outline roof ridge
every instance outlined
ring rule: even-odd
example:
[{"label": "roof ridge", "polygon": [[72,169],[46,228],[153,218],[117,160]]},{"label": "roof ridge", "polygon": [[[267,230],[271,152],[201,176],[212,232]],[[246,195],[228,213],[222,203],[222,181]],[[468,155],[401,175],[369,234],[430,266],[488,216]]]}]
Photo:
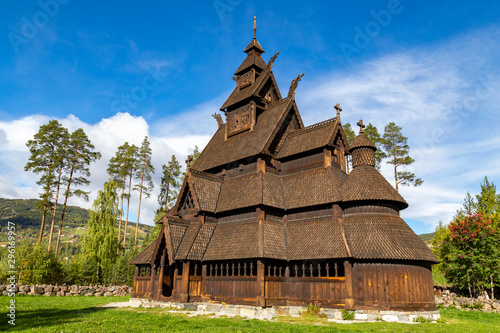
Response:
[{"label": "roof ridge", "polygon": [[333,118],[328,119],[318,123],[313,124],[303,128],[304,129],[298,129],[289,134],[291,135],[294,134],[298,132],[303,132],[307,131],[320,127],[333,123],[337,121],[337,117],[333,117]]},{"label": "roof ridge", "polygon": [[266,109],[268,109],[275,106],[287,101],[289,101],[291,98],[291,96],[287,96],[287,97],[281,99],[270,104],[268,104]]}]

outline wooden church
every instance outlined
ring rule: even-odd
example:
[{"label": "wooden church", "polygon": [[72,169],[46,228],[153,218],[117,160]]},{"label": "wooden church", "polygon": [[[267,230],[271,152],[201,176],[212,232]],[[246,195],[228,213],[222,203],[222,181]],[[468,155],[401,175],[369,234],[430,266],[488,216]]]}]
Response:
[{"label": "wooden church", "polygon": [[[225,115],[225,122],[217,114],[218,129],[199,157],[187,171],[177,202],[158,222],[162,224],[160,235],[131,262],[135,267],[133,297],[176,302],[217,302],[261,306],[305,305],[317,301],[324,307],[334,308],[388,310],[435,310],[431,265],[439,261],[398,214],[409,205],[375,167],[375,146],[363,132],[363,124],[360,120],[360,133],[350,147],[341,126],[340,105],[336,105],[336,117],[305,127],[294,99],[295,90],[302,75],[293,80],[286,97],[281,95],[272,70],[278,52],[266,63],[262,57],[264,50],[256,38],[254,22],[254,38],[244,50],[246,57],[233,76],[237,86],[221,108]],[[352,156],[352,169],[349,174],[346,169],[347,154]]]}]

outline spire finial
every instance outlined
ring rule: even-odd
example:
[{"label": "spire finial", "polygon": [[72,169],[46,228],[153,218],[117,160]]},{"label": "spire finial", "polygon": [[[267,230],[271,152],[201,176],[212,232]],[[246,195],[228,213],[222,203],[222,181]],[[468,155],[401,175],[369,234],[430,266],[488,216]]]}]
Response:
[{"label": "spire finial", "polygon": [[342,110],[342,108],[341,108],[339,103],[338,103],[333,107],[336,109],[337,113],[337,119],[340,119],[340,113]]},{"label": "spire finial", "polygon": [[254,37],[252,38],[256,39],[256,29],[257,31],[256,22],[256,17],[255,15],[253,19],[254,21],[253,27]]},{"label": "spire finial", "polygon": [[293,98],[295,94],[295,91],[299,81],[301,81],[301,79],[304,75],[304,71],[302,74],[299,73],[296,79],[292,80],[291,85],[288,92],[288,97],[289,97]]},{"label": "spire finial", "polygon": [[362,120],[359,120],[357,124],[360,128],[360,132],[359,132],[360,134],[364,133],[364,131],[365,125],[364,125]]},{"label": "spire finial", "polygon": [[193,159],[192,155],[188,155],[186,161],[185,159],[186,165],[186,170],[189,171],[190,171],[191,163]]}]

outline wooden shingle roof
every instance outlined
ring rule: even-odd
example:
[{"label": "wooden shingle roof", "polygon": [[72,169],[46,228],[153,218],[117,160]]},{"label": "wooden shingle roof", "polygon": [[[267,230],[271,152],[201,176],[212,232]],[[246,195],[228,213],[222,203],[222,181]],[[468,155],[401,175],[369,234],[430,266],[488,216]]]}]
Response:
[{"label": "wooden shingle roof", "polygon": [[193,165],[192,169],[201,171],[205,171],[220,166],[228,165],[237,161],[262,153],[267,145],[268,141],[273,140],[270,137],[274,129],[284,115],[285,112],[292,101],[285,99],[270,107],[257,117],[256,123],[253,131],[247,131],[231,137],[225,140],[225,126],[221,126],[209,142]]},{"label": "wooden shingle roof", "polygon": [[242,221],[221,223],[217,224],[204,256],[203,260],[207,261],[216,260],[241,259],[252,258],[257,258],[262,256],[259,250],[259,226],[258,221],[252,219]]},{"label": "wooden shingle roof", "polygon": [[434,262],[438,262],[438,259],[434,255],[406,223],[403,219],[395,215],[389,214],[350,214],[345,217],[343,221],[348,243],[353,257],[359,259],[389,259],[418,260]]},{"label": "wooden shingle roof", "polygon": [[198,199],[201,210],[214,213],[216,209],[220,191],[223,181],[222,177],[219,177],[212,175],[196,171],[197,170],[191,170],[190,176],[192,179],[192,183]]},{"label": "wooden shingle roof", "polygon": [[379,201],[388,201],[396,203],[401,209],[408,207],[407,203],[403,198],[385,178],[381,175],[377,169],[371,166],[360,165],[354,168],[342,185],[341,190],[344,202],[350,202],[374,200]]},{"label": "wooden shingle roof", "polygon": [[350,256],[343,238],[341,225],[337,220],[330,216],[326,216],[318,218],[301,220],[288,222],[286,226],[289,260],[321,259],[328,258],[346,258]]},{"label": "wooden shingle roof", "polygon": [[351,145],[350,148],[350,152],[351,152],[355,149],[361,147],[369,147],[374,149],[372,150],[377,150],[376,146],[375,145],[364,133],[360,133],[355,139]]},{"label": "wooden shingle roof", "polygon": [[159,237],[152,242],[129,263],[129,264],[134,265],[146,264],[150,264],[154,253],[154,251],[157,241],[159,241]]},{"label": "wooden shingle roof", "polygon": [[287,137],[277,156],[278,159],[280,159],[318,148],[327,146],[333,138],[333,136],[338,128],[338,121],[333,117],[332,119],[319,123],[291,133]]},{"label": "wooden shingle roof", "polygon": [[288,175],[282,176],[283,189],[286,209],[290,209],[331,203],[342,202],[342,197],[340,190],[340,186],[346,177],[344,173],[338,169],[326,169],[322,167],[314,169],[308,170]]}]

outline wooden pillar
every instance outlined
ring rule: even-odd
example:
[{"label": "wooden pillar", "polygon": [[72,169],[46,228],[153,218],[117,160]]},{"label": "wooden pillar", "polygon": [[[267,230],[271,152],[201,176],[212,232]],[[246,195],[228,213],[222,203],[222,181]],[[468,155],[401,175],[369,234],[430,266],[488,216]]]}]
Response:
[{"label": "wooden pillar", "polygon": [[264,263],[260,260],[258,260],[257,263],[257,279],[256,284],[257,282],[256,291],[256,306],[263,307],[265,307],[266,302],[265,297],[265,267]]},{"label": "wooden pillar", "polygon": [[345,309],[352,310],[354,309],[354,279],[352,269],[352,265],[348,260],[344,261],[345,279],[346,294],[345,303]]},{"label": "wooden pillar", "polygon": [[205,286],[207,274],[207,266],[205,263],[203,266],[202,264],[202,268],[201,275],[202,273],[201,287],[200,294],[201,292],[202,301],[206,300],[205,299]]},{"label": "wooden pillar", "polygon": [[290,267],[288,263],[285,269],[283,283],[283,295],[286,299],[287,305],[289,305],[290,299],[291,298],[290,293],[290,283],[291,285],[290,278]]},{"label": "wooden pillar", "polygon": [[159,285],[158,286],[157,299],[160,300],[160,297],[163,296],[163,283],[164,275],[165,257],[165,251],[164,251],[161,257],[160,264],[160,272],[158,282]]},{"label": "wooden pillar", "polygon": [[[174,301],[178,301],[179,299],[178,295],[179,293],[177,288],[179,288],[178,284],[177,286],[178,269],[179,268],[175,267],[173,276],[172,287],[172,298]],[[177,264],[176,265],[177,267]]]},{"label": "wooden pillar", "polygon": [[149,296],[147,297],[152,299],[154,294],[154,282],[156,269],[156,265],[154,264],[151,265],[150,286],[148,295]]},{"label": "wooden pillar", "polygon": [[138,291],[138,278],[137,280],[139,273],[139,266],[136,265],[135,267],[134,276],[134,290],[136,294]]},{"label": "wooden pillar", "polygon": [[183,261],[182,281],[182,291],[180,297],[180,301],[183,303],[188,303],[189,299],[189,273],[190,263],[189,261],[185,261],[184,263]]}]

